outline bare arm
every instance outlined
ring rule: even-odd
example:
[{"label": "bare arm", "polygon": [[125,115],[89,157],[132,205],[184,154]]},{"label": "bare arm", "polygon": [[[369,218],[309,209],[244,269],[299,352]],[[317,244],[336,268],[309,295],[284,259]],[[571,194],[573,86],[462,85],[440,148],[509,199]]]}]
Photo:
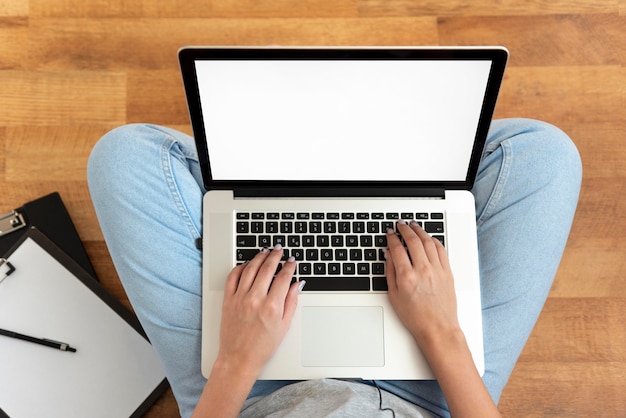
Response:
[{"label": "bare arm", "polygon": [[388,231],[387,274],[390,300],[403,323],[412,334],[427,360],[441,387],[453,417],[500,417],[499,413],[474,365],[465,337],[458,323],[456,299],[453,277],[445,249],[439,241],[432,238],[416,223],[407,224],[400,222],[397,228],[407,244],[406,250],[394,232]]},{"label": "bare arm", "polygon": [[295,262],[290,258],[273,281],[274,274],[283,252],[281,248],[271,251],[263,250],[248,263],[237,267],[228,276],[225,290],[220,337],[220,350],[195,411],[192,417],[235,417],[239,415],[240,410],[263,367],[275,352],[287,332],[297,305],[298,284],[291,285],[291,279],[295,270]]}]

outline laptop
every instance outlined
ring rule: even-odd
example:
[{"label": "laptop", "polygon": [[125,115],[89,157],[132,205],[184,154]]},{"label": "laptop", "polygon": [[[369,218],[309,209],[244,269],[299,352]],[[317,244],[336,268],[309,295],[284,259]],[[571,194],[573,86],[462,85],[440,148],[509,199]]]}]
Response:
[{"label": "laptop", "polygon": [[261,373],[260,379],[362,378],[367,379],[433,379],[433,374],[419,349],[396,315],[387,297],[383,252],[386,228],[395,226],[398,220],[415,220],[445,245],[455,278],[459,319],[478,371],[484,373],[480,285],[474,200],[470,190],[474,182],[509,53],[503,47],[285,47],[183,47],[178,55],[206,193],[203,199],[202,373],[208,376],[218,351],[221,310],[225,279],[234,266],[253,257],[261,248],[280,244],[298,261],[294,280],[306,280],[291,327],[280,347]]}]

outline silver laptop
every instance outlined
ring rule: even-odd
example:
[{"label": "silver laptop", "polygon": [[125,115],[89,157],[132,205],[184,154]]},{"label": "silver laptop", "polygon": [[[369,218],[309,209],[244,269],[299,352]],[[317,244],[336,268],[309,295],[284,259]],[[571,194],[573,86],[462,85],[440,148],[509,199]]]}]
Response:
[{"label": "silver laptop", "polygon": [[206,191],[203,202],[203,296],[202,371],[207,377],[218,352],[221,309],[225,279],[234,266],[253,257],[261,248],[281,244],[299,263],[293,280],[306,280],[289,333],[262,373],[261,379],[304,379],[328,377],[376,379],[430,379],[432,372],[408,331],[401,324],[387,298],[383,249],[386,245],[385,230],[400,220],[417,220],[430,234],[445,243],[455,278],[459,319],[478,370],[484,372],[481,306],[474,201],[471,192],[509,53],[502,47],[472,48],[369,48],[185,47],[178,54]]}]

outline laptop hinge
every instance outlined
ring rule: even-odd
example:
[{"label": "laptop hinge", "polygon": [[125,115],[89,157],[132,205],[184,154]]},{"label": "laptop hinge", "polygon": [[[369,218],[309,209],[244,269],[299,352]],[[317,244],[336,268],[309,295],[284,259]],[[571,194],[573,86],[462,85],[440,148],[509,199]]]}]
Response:
[{"label": "laptop hinge", "polygon": [[332,188],[307,188],[238,188],[234,190],[234,198],[241,198],[317,198],[323,197],[338,198],[407,198],[428,198],[445,199],[445,190],[437,188],[343,188],[330,187]]}]

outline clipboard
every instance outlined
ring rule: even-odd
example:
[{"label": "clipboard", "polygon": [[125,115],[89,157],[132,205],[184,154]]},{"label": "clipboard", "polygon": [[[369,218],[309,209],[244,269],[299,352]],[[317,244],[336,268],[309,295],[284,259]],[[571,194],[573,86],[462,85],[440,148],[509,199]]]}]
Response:
[{"label": "clipboard", "polygon": [[0,283],[0,327],[28,335],[63,341],[76,348],[77,352],[67,352],[0,335],[0,417],[18,418],[36,416],[63,417],[140,417],[168,387],[163,368],[136,317],[46,236],[34,228],[28,228],[0,264],[0,276],[5,278]]},{"label": "clipboard", "polygon": [[0,215],[0,256],[6,253],[22,236],[31,227],[35,227],[39,230],[77,262],[81,267],[97,280],[97,276],[72,220],[58,192],[55,192],[29,202],[20,207]]}]

